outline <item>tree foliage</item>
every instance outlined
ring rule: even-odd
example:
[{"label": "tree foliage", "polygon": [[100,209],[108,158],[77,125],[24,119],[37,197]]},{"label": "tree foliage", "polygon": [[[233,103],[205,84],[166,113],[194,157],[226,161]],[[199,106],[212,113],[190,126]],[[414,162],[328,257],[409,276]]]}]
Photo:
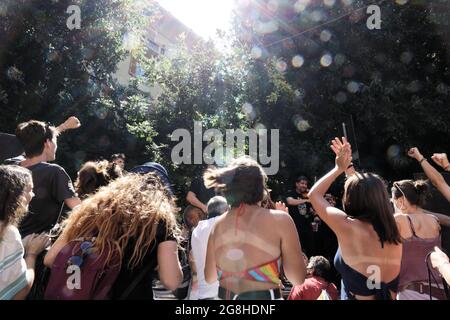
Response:
[{"label": "tree foliage", "polygon": [[[231,33],[222,35],[231,45],[224,51],[217,50],[212,43],[202,41],[188,48],[180,38],[179,49],[167,56],[151,57],[143,45],[133,48],[132,53],[143,71],[141,76],[132,80],[128,86],[120,86],[112,76],[118,64],[130,51],[123,43],[132,36],[139,39],[145,34],[149,16],[158,12],[149,1],[114,0],[68,1],[7,0],[0,3],[0,121],[1,131],[13,132],[17,123],[33,118],[58,123],[70,115],[78,115],[84,128],[67,134],[61,141],[58,159],[73,175],[83,161],[108,156],[112,153],[126,152],[129,167],[147,161],[159,161],[168,168],[178,196],[183,199],[192,177],[199,174],[203,166],[173,164],[171,157],[172,148],[179,142],[171,140],[172,131],[185,128],[193,135],[194,121],[202,121],[203,129],[215,128],[224,133],[226,129],[268,128],[280,130],[280,172],[269,182],[276,195],[284,194],[295,176],[301,173],[313,178],[331,167],[333,159],[327,144],[331,138],[342,134],[341,123],[346,123],[355,150],[357,145],[363,168],[377,171],[388,177],[404,177],[417,168],[414,163],[406,159],[403,152],[408,146],[417,145],[427,153],[447,150],[450,130],[449,95],[449,31],[439,14],[446,9],[443,1],[411,1],[402,6],[393,1],[378,1],[382,16],[381,30],[368,30],[366,23],[368,16],[364,9],[374,1],[317,1],[264,0],[242,1],[236,12]],[[79,4],[82,9],[81,30],[68,30],[66,9],[71,4]]]},{"label": "tree foliage", "polygon": [[[278,69],[298,98],[291,104],[284,100],[276,110],[266,109],[264,123],[275,120],[282,130],[282,157],[292,175],[297,168],[311,176],[323,173],[331,164],[331,155],[326,144],[336,135],[342,135],[341,123],[345,122],[351,132],[352,119],[357,139],[350,138],[358,144],[361,164],[365,169],[378,171],[389,177],[402,177],[418,169],[406,157],[404,151],[414,145],[424,148],[425,154],[447,149],[450,130],[449,97],[450,70],[448,64],[450,55],[447,49],[449,41],[448,19],[450,15],[444,1],[411,1],[404,5],[391,1],[272,1],[258,0],[246,2],[240,9],[235,19],[235,37],[260,61],[276,60]],[[366,23],[370,15],[366,13],[367,6],[377,4],[381,10],[381,29],[370,30]],[[278,113],[281,107],[286,111],[282,116]]]}]

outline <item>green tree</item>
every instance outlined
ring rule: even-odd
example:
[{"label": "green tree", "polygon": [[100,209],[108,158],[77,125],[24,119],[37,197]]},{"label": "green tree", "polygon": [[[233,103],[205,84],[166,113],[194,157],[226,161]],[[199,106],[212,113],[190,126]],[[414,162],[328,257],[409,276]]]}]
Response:
[{"label": "green tree", "polygon": [[[71,115],[79,116],[84,128],[67,134],[65,138],[61,139],[59,161],[73,174],[84,160],[108,156],[112,153],[125,151],[132,159],[144,150],[145,142],[131,134],[127,127],[123,115],[112,107],[133,91],[119,86],[112,77],[119,62],[127,55],[127,48],[123,45],[127,35],[133,34],[140,38],[150,18],[142,14],[144,2],[125,0],[71,1],[5,0],[0,5],[0,83],[0,106],[2,113],[0,125],[2,131],[13,132],[19,122],[35,119],[43,120],[58,124]],[[78,5],[81,10],[81,28],[69,30],[66,23],[71,13],[65,13],[70,5]],[[145,7],[151,12],[157,10],[148,2]]]},{"label": "green tree", "polygon": [[[336,135],[342,135],[341,123],[345,121],[350,129],[350,116],[354,121],[361,163],[364,168],[378,171],[389,177],[403,177],[418,168],[403,155],[406,148],[413,145],[420,146],[427,153],[447,149],[450,130],[450,117],[448,104],[450,76],[448,65],[448,8],[446,13],[445,1],[410,1],[402,6],[393,1],[258,1],[244,2],[245,6],[237,10],[234,26],[235,37],[263,64],[271,60],[278,61],[278,72],[282,74],[297,98],[292,104],[283,100],[283,113],[279,112],[281,105],[273,112],[269,105],[264,111],[261,120],[265,123],[290,124],[281,127],[281,153],[287,169],[292,175],[302,171],[312,177],[321,174],[331,166],[332,156],[328,148],[328,141]],[[366,12],[367,5],[377,4],[381,10],[381,29],[369,30],[366,23],[369,16]]]}]

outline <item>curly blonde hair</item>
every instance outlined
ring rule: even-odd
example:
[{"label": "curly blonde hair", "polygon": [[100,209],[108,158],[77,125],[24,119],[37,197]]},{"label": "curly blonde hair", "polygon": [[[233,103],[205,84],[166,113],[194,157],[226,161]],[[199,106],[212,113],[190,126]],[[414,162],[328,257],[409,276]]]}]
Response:
[{"label": "curly blonde hair", "polygon": [[157,175],[150,173],[145,175],[129,174],[119,178],[112,182],[107,186],[102,187],[91,197],[85,200],[77,207],[73,211],[64,223],[64,228],[62,234],[65,240],[70,241],[80,238],[86,238],[95,237],[93,248],[102,255],[105,250],[109,250],[105,264],[111,264],[117,255],[121,265],[124,256],[124,252],[131,240],[135,242],[133,254],[128,262],[128,268],[132,269],[140,264],[151,245],[155,240],[158,224],[162,222],[166,224],[166,233],[172,235],[180,242],[180,230],[176,221],[175,214],[178,210],[175,204],[175,199],[170,197],[167,189]]}]

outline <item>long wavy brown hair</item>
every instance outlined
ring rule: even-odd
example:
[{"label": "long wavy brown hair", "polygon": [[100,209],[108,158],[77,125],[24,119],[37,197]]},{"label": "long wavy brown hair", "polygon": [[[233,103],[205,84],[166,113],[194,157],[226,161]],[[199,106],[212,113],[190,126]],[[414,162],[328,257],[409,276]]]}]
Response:
[{"label": "long wavy brown hair", "polygon": [[14,165],[1,165],[0,168],[0,242],[6,227],[10,224],[16,226],[27,212],[23,198],[26,187],[32,183],[32,178],[31,173],[28,169]]},{"label": "long wavy brown hair", "polygon": [[176,239],[180,241],[180,230],[176,221],[175,214],[178,210],[175,204],[174,199],[170,197],[167,189],[156,174],[149,173],[145,175],[129,174],[117,179],[106,186],[102,187],[91,197],[86,199],[77,207],[73,211],[64,223],[62,235],[67,241],[83,238],[96,238],[93,247],[101,255],[108,249],[105,264],[110,264],[118,254],[121,265],[124,255],[124,251],[133,240],[134,250],[127,267],[132,269],[140,264],[148,250],[155,240],[158,224],[164,222],[166,226],[166,232],[173,235]]}]

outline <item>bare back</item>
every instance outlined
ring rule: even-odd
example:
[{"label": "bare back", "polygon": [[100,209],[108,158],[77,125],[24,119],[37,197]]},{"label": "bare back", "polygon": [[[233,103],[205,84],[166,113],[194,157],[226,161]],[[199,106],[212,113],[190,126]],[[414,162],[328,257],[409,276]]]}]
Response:
[{"label": "bare back", "polygon": [[[276,260],[280,258],[284,259],[282,252],[283,232],[282,227],[286,220],[289,216],[279,211],[266,209],[256,206],[245,205],[243,210],[236,208],[221,216],[217,221],[214,227],[213,239],[216,262],[218,269],[228,272],[238,273],[243,272],[251,268],[263,265]],[[253,290],[263,290],[280,287],[278,284],[271,282],[260,282],[254,281],[237,276],[220,280],[220,285],[238,293]],[[298,257],[300,260],[301,249],[298,243]]]},{"label": "bare back", "polygon": [[[342,233],[338,235],[339,246],[341,251],[342,257],[346,264],[357,272],[368,278],[372,278],[379,275],[379,280],[384,283],[388,283],[396,279],[400,272],[402,252],[402,244],[397,245],[386,243],[382,246],[378,236],[373,227],[370,223],[364,222],[357,219],[348,218],[349,222],[352,226],[347,233]],[[373,299],[373,296],[355,296],[359,299]]]},{"label": "bare back", "polygon": [[396,222],[400,232],[402,239],[409,239],[414,235],[407,217],[410,219],[416,234],[419,238],[426,239],[432,239],[438,237],[440,233],[440,226],[437,218],[432,215],[423,213],[411,214],[407,214],[397,213],[395,216]]}]

